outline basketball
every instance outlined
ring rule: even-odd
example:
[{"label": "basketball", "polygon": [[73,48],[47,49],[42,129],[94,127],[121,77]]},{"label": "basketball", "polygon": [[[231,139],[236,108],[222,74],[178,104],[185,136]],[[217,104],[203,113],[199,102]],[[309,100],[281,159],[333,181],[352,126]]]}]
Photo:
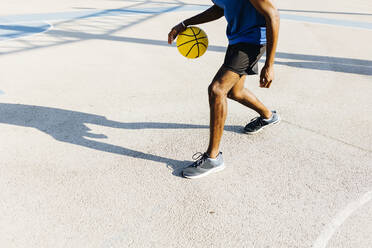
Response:
[{"label": "basketball", "polygon": [[187,58],[193,58],[191,59],[197,58],[201,56],[206,52],[208,45],[208,38],[206,34],[203,30],[199,28],[194,26],[191,26],[186,28],[186,30],[179,34],[177,40],[177,47],[180,53]]}]

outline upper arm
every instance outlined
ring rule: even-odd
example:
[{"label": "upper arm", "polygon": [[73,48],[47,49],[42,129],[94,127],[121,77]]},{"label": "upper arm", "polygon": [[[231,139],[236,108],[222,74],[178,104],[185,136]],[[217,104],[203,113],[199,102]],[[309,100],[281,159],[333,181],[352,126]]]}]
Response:
[{"label": "upper arm", "polygon": [[224,9],[220,7],[214,3],[215,4],[211,7],[216,14],[216,15],[220,17],[224,16]]},{"label": "upper arm", "polygon": [[257,10],[260,13],[266,18],[279,18],[279,13],[273,2],[270,0],[249,0],[251,3]]}]

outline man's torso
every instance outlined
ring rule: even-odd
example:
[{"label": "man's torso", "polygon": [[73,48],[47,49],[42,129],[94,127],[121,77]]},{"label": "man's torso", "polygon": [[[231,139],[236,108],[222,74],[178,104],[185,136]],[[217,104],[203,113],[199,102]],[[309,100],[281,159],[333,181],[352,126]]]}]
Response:
[{"label": "man's torso", "polygon": [[212,0],[214,4],[224,9],[224,14],[228,24],[226,33],[229,40],[229,44],[235,44],[243,42],[255,44],[266,44],[266,24],[265,19],[254,7],[249,0]]}]

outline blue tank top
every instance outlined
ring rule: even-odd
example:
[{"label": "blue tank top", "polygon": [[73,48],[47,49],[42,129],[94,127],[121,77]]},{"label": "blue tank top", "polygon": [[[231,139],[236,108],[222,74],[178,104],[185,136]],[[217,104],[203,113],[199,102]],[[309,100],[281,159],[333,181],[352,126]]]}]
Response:
[{"label": "blue tank top", "polygon": [[264,16],[259,13],[250,2],[249,0],[212,0],[213,3],[224,10],[224,15],[228,23],[227,27],[226,34],[231,45],[242,42],[261,45],[266,44],[266,24]]}]

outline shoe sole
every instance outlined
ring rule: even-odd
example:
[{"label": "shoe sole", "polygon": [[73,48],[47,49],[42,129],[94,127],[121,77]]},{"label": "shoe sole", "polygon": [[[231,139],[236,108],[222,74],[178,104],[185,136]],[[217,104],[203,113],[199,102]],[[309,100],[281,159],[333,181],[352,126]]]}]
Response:
[{"label": "shoe sole", "polygon": [[225,165],[223,164],[219,166],[204,173],[199,175],[193,176],[185,176],[182,172],[183,177],[190,179],[194,179],[204,177],[210,174],[221,171],[224,169],[225,169]]},{"label": "shoe sole", "polygon": [[244,130],[244,133],[249,135],[253,135],[258,133],[260,132],[265,128],[271,125],[277,124],[280,123],[281,119],[282,118],[278,117],[278,120],[265,126],[258,130],[254,132],[249,132]]}]

